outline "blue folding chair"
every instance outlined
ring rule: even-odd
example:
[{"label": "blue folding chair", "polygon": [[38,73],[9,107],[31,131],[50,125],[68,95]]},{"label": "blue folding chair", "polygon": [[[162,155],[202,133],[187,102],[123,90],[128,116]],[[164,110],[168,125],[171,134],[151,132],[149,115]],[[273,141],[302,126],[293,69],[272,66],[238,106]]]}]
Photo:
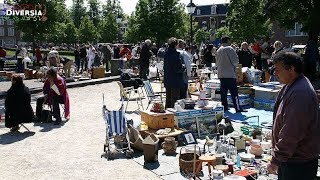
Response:
[{"label": "blue folding chair", "polygon": [[[108,159],[109,159],[114,155],[111,151],[111,145],[114,144],[115,148],[118,152],[122,152],[124,153],[126,157],[131,158],[133,153],[133,150],[131,149],[128,130],[127,121],[125,117],[125,112],[123,108],[123,104],[122,104],[120,109],[118,110],[113,110],[111,111],[107,109],[105,105],[104,105],[103,106],[103,116],[106,126],[106,140],[104,146],[104,150],[105,154],[104,154],[100,157],[104,156]],[[103,94],[103,104],[104,104],[104,96]]]}]

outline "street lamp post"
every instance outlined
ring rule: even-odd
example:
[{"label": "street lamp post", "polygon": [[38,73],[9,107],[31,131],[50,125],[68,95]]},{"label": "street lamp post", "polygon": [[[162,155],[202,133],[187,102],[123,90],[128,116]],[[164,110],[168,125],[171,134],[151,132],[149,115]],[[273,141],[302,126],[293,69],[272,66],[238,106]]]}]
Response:
[{"label": "street lamp post", "polygon": [[116,21],[118,25],[118,42],[120,42],[120,32],[121,28],[120,30],[120,24],[122,20],[122,18],[119,13],[116,19]]},{"label": "street lamp post", "polygon": [[196,5],[191,1],[193,0],[190,0],[190,3],[186,6],[187,8],[188,14],[190,14],[190,46],[192,46],[193,40],[192,24],[193,20],[192,19],[192,15],[194,12],[196,8]]}]

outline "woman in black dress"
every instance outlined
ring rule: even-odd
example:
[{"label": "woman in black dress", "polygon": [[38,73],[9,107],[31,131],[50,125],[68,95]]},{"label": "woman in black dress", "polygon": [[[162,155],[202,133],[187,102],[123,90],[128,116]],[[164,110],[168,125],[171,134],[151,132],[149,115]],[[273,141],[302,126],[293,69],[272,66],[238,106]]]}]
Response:
[{"label": "woman in black dress", "polygon": [[34,117],[34,113],[33,110],[31,106],[31,95],[29,91],[29,88],[25,86],[23,82],[22,77],[15,73],[12,77],[12,85],[8,91],[6,96],[5,103],[5,125],[7,128],[11,128],[11,131],[17,131],[19,128],[19,124],[24,123],[31,123]]}]

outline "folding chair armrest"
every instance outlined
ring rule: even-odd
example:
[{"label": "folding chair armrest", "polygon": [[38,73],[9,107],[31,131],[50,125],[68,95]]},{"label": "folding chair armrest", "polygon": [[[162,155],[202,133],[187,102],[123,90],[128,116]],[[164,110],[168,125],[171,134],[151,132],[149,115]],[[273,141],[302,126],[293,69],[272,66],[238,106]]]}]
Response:
[{"label": "folding chair armrest", "polygon": [[154,92],[154,94],[158,94],[159,95],[167,93],[165,92]]}]

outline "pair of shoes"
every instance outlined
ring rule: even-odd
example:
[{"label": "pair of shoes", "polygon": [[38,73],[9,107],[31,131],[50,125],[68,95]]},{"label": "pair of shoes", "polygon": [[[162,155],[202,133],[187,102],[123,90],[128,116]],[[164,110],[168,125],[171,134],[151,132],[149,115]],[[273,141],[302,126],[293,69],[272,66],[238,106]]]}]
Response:
[{"label": "pair of shoes", "polygon": [[61,121],[62,122],[61,118],[60,120],[56,120],[54,123],[54,125],[60,125]]},{"label": "pair of shoes", "polygon": [[248,112],[248,111],[244,109],[240,109],[235,111],[238,113],[241,112]]},{"label": "pair of shoes", "polygon": [[10,133],[13,133],[19,130],[20,129],[18,124],[17,126],[13,127],[10,129]]}]

